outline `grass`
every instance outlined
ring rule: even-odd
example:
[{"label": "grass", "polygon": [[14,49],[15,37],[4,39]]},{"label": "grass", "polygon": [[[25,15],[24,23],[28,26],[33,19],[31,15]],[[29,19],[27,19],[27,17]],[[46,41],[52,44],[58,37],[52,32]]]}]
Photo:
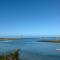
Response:
[{"label": "grass", "polygon": [[0,60],[19,60],[19,49],[15,49],[17,50],[15,51],[14,52],[9,54],[10,55],[2,55],[0,56]]}]

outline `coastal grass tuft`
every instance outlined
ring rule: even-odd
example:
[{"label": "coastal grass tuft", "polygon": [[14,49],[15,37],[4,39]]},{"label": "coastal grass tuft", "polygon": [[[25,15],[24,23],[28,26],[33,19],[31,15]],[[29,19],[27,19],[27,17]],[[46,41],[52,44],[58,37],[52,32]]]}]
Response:
[{"label": "coastal grass tuft", "polygon": [[10,55],[0,55],[0,60],[19,60],[19,49],[15,49],[17,50],[15,51],[14,52],[9,54]]}]

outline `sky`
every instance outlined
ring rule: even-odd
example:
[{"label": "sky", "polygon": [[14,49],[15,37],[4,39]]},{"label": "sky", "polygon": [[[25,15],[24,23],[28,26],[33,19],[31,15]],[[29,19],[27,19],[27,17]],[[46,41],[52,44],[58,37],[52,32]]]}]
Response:
[{"label": "sky", "polygon": [[60,35],[60,0],[0,0],[0,35]]}]

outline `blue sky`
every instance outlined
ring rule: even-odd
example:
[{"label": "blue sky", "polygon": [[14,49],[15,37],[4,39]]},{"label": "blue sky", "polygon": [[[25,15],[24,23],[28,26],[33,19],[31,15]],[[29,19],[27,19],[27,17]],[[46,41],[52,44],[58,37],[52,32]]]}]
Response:
[{"label": "blue sky", "polygon": [[0,35],[60,35],[60,0],[0,0]]}]

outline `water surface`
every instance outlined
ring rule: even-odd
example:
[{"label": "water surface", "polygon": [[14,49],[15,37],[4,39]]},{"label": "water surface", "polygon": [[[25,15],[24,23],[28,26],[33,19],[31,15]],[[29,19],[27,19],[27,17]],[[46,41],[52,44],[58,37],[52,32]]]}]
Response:
[{"label": "water surface", "polygon": [[[56,51],[56,49],[60,48],[60,43],[49,43],[49,42],[35,42],[39,40],[41,40],[40,38],[25,38],[25,39],[19,39],[19,40],[16,40],[14,41],[14,40],[10,40],[10,41],[8,41],[6,40],[6,41],[0,41],[0,54],[7,53],[7,54],[10,53],[11,51],[14,51],[16,48],[19,48],[20,49],[20,55],[22,55],[20,56],[22,60],[60,60],[60,51]],[[55,39],[55,38],[49,38],[50,41],[51,39]],[[42,40],[43,40],[43,39]]]}]

